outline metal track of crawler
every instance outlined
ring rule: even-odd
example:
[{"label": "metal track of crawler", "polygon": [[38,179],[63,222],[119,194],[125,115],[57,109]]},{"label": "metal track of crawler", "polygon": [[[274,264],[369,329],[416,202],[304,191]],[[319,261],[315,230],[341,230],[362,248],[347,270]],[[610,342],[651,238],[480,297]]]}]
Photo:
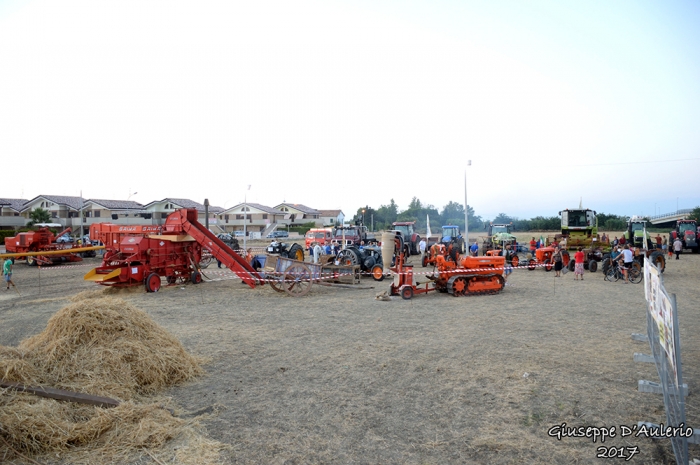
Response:
[{"label": "metal track of crawler", "polygon": [[460,296],[493,295],[497,294],[503,290],[505,286],[505,280],[502,275],[493,273],[495,274],[482,275],[484,274],[460,274],[453,276],[449,279],[447,283],[447,289],[449,294],[455,295],[452,291],[454,281],[459,278],[463,278],[470,279],[475,277],[480,278],[488,278],[497,277],[500,282],[501,286],[497,289],[477,291],[467,291],[463,294],[457,295]]}]

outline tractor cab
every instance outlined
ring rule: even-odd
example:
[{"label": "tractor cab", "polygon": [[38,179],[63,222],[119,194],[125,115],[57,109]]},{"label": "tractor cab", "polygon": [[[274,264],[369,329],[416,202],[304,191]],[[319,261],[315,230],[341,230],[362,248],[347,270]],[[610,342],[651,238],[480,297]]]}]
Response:
[{"label": "tractor cab", "polygon": [[628,222],[628,226],[627,230],[624,234],[626,240],[636,247],[643,247],[646,238],[647,247],[651,249],[651,239],[648,233],[645,233],[646,229],[646,219],[637,216],[633,216]]},{"label": "tractor cab", "polygon": [[442,234],[440,242],[444,244],[448,244],[454,240],[461,238],[461,232],[459,226],[453,225],[446,225],[442,227]]},{"label": "tractor cab", "polygon": [[566,237],[571,235],[582,236],[584,235],[589,237],[597,235],[597,220],[595,211],[588,209],[567,209],[560,212],[561,220],[562,235]]},{"label": "tractor cab", "polygon": [[415,232],[414,228],[415,222],[394,222],[392,225],[393,229],[400,232],[404,238],[409,238],[409,239],[413,236]]}]

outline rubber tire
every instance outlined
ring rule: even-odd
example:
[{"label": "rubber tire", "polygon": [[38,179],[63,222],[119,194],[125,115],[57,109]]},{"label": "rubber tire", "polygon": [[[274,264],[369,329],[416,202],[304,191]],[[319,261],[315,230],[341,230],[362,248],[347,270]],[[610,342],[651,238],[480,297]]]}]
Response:
[{"label": "rubber tire", "polygon": [[191,274],[190,279],[193,285],[194,284],[198,284],[202,282],[202,277],[200,272],[196,271],[195,271]]},{"label": "rubber tire", "polygon": [[598,267],[598,263],[594,260],[590,260],[588,264],[588,268],[589,272],[596,272]]},{"label": "rubber tire", "polygon": [[572,272],[575,270],[575,261],[572,259],[571,258],[569,262],[568,269],[571,273]]},{"label": "rubber tire", "polygon": [[511,258],[511,266],[516,267],[518,267],[520,262],[520,259],[517,254],[514,254]]},{"label": "rubber tire", "polygon": [[304,250],[299,244],[295,243],[289,248],[287,255],[287,257],[291,259],[300,261],[304,261]]},{"label": "rubber tire", "polygon": [[370,256],[365,258],[362,264],[365,270],[372,270],[373,268],[376,264],[376,259],[372,256]]},{"label": "rubber tire", "polygon": [[536,262],[534,259],[530,259],[528,263],[528,270],[532,271],[536,269]]},{"label": "rubber tire", "polygon": [[145,287],[147,292],[158,292],[161,287],[161,277],[156,273],[150,273],[147,277],[145,281]]},{"label": "rubber tire", "polygon": [[32,266],[37,266],[36,256],[27,256],[26,259],[27,265]]},{"label": "rubber tire", "polygon": [[550,272],[553,268],[554,265],[552,261],[548,259],[547,258],[544,262],[544,268],[546,272]]},{"label": "rubber tire", "polygon": [[466,252],[465,244],[464,239],[460,237],[455,240],[455,243],[453,247],[458,251],[460,255],[464,255]]},{"label": "rubber tire", "polygon": [[428,255],[426,251],[422,259],[422,267],[427,267]]},{"label": "rubber tire", "polygon": [[383,281],[385,277],[384,275],[382,266],[377,264],[371,269],[371,273],[374,280],[377,281]]},{"label": "rubber tire", "polygon": [[413,298],[414,292],[413,287],[409,285],[405,285],[401,290],[401,297],[405,300],[409,300]]}]

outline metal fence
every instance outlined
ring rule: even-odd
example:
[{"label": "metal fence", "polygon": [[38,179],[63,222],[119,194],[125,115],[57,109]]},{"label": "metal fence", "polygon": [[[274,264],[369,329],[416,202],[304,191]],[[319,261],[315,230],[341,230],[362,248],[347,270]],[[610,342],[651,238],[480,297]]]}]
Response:
[{"label": "metal fence", "polygon": [[[645,293],[647,300],[647,336],[660,380],[660,385],[663,396],[666,415],[666,427],[682,427],[681,432],[667,435],[671,442],[677,464],[682,465],[689,465],[687,432],[685,409],[685,399],[687,387],[683,383],[681,356],[677,309],[675,294],[669,295],[664,287],[661,275],[657,268],[648,259],[645,263]],[[649,423],[641,422],[638,426],[656,426]]]}]

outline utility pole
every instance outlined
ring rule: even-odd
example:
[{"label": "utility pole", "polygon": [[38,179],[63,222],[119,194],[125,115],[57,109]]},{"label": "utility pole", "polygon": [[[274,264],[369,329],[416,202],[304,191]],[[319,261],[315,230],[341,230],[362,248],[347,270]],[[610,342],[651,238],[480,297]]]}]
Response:
[{"label": "utility pole", "polygon": [[[465,243],[468,250],[469,245],[468,230],[468,214],[467,191],[467,170],[465,169],[464,183],[465,193]],[[467,160],[467,166],[471,166],[471,160]]]}]

